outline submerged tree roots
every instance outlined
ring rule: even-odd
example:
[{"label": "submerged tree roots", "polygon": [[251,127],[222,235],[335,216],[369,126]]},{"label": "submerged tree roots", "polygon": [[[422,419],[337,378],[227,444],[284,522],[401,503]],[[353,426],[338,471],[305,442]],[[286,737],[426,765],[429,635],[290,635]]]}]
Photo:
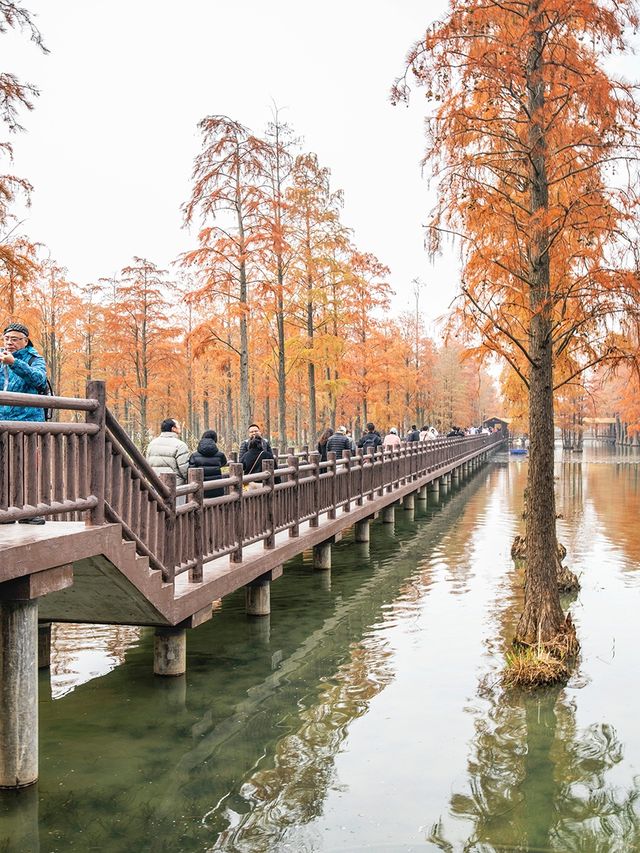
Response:
[{"label": "submerged tree roots", "polygon": [[[558,542],[556,556],[556,572],[558,584],[558,588],[561,593],[567,593],[579,590],[580,586],[577,576],[567,567],[562,564],[562,560],[566,557],[566,548]],[[511,550],[511,555],[514,560],[526,561],[526,536],[515,535]]]},{"label": "submerged tree roots", "polygon": [[571,673],[579,648],[575,627],[569,614],[566,615],[565,621],[555,638],[551,642],[531,644],[515,641],[512,650],[506,655],[506,666],[502,678],[504,686],[531,689],[566,683]]}]

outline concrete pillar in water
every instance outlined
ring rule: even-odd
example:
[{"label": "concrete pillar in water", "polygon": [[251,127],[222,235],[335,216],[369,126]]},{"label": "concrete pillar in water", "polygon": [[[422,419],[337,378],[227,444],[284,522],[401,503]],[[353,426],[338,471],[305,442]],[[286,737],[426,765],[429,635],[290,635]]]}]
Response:
[{"label": "concrete pillar in water", "polygon": [[396,505],[392,504],[385,507],[382,512],[382,519],[383,523],[388,524],[394,524],[395,518],[395,506]]},{"label": "concrete pillar in water", "polygon": [[270,589],[271,581],[263,578],[259,578],[245,586],[245,592],[246,614],[252,616],[268,616],[270,613]]},{"label": "concrete pillar in water", "polygon": [[415,493],[411,493],[404,496],[403,501],[403,508],[406,510],[415,510]]},{"label": "concrete pillar in water", "polygon": [[37,599],[0,601],[0,788],[17,788],[32,785],[38,778],[38,732]]},{"label": "concrete pillar in water", "polygon": [[440,478],[435,480],[431,481],[428,485],[427,489],[429,494],[438,494],[440,489]]},{"label": "concrete pillar in water", "polygon": [[427,500],[428,490],[427,484],[420,487],[420,488],[417,495],[418,500],[425,501]]},{"label": "concrete pillar in water", "polygon": [[459,468],[455,468],[452,472],[452,480],[454,484],[455,484],[459,483],[460,477],[460,472]]},{"label": "concrete pillar in water", "polygon": [[170,627],[163,627],[155,629],[154,642],[154,674],[162,676],[180,676],[186,672],[186,629]]},{"label": "concrete pillar in water", "polygon": [[367,518],[357,522],[355,526],[355,541],[361,543],[365,543],[370,541],[370,519]]},{"label": "concrete pillar in water", "polygon": [[38,669],[51,667],[50,666],[51,632],[52,624],[48,621],[47,623],[38,623]]},{"label": "concrete pillar in water", "polygon": [[331,541],[328,540],[313,547],[313,569],[326,570],[331,568]]}]

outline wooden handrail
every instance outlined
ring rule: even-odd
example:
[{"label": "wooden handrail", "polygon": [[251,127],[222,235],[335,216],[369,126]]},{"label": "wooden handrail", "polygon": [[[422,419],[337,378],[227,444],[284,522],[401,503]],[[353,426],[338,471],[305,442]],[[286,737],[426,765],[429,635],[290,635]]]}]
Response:
[{"label": "wooden handrail", "polygon": [[92,398],[69,398],[36,394],[28,394],[6,391],[0,391],[0,405],[34,408],[55,409],[91,412],[96,410],[99,406],[99,401]]},{"label": "wooden handrail", "polygon": [[159,493],[166,499],[169,494],[166,487],[158,475],[115,418],[108,408],[106,410],[106,423],[108,432],[112,434],[118,441],[121,446],[126,452],[136,463],[139,468],[151,482]]},{"label": "wooden handrail", "polygon": [[92,435],[98,432],[99,428],[96,424],[81,422],[57,422],[35,421],[21,421],[14,420],[10,421],[0,421],[0,432],[4,432],[15,435],[19,434],[32,435],[59,435],[63,434],[88,435]]}]

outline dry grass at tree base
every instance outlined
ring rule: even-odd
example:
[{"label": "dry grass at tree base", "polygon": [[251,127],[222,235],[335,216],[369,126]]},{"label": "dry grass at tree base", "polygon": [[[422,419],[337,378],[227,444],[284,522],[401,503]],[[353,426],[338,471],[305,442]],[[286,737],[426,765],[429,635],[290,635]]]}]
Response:
[{"label": "dry grass at tree base", "polygon": [[574,665],[579,649],[575,628],[570,615],[568,614],[563,625],[553,641],[546,643],[529,644],[514,641],[513,648],[506,656],[506,667],[502,674],[502,682],[505,687],[514,687],[532,689],[567,683]]}]

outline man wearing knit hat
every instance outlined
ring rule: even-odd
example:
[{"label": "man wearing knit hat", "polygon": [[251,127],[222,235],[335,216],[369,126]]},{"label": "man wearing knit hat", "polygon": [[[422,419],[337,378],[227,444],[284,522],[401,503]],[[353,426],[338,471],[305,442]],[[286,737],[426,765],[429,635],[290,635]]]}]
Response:
[{"label": "man wearing knit hat", "polygon": [[[45,360],[37,351],[29,338],[29,330],[25,325],[16,322],[8,325],[4,330],[0,350],[0,388],[5,391],[36,395],[47,391],[47,377]],[[12,420],[31,421],[45,421],[45,411],[42,407],[9,405],[0,405],[0,421]],[[44,524],[44,518],[25,519],[25,523]]]}]

